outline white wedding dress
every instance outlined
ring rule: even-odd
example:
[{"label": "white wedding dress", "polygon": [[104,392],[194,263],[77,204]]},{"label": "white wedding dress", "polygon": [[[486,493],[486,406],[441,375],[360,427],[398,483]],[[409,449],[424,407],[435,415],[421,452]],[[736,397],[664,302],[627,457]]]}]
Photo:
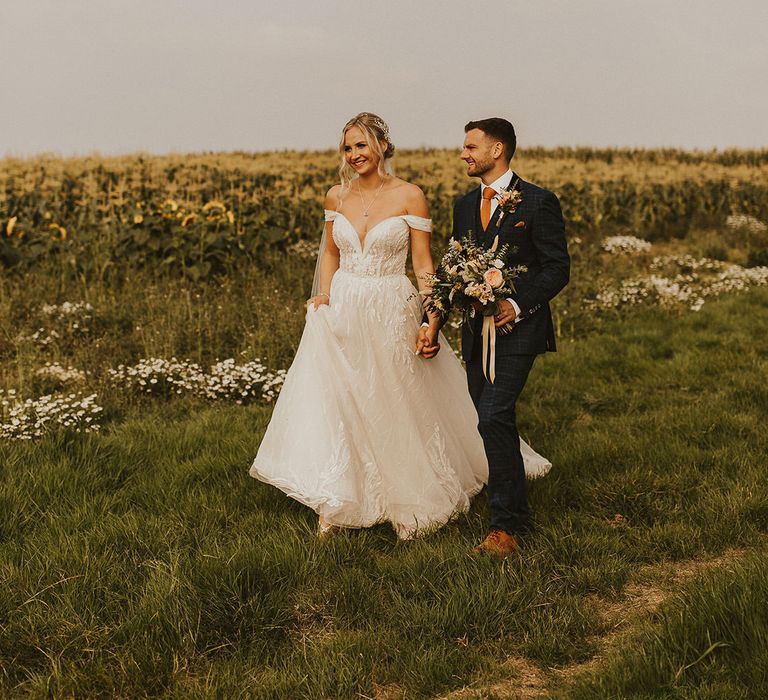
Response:
[{"label": "white wedding dress", "polygon": [[[482,441],[477,429],[477,415],[467,389],[464,369],[442,336],[440,354],[429,360],[413,354],[422,315],[421,297],[405,273],[411,228],[431,232],[431,220],[409,215],[388,217],[369,230],[362,246],[359,235],[343,214],[326,210],[326,221],[333,221],[332,236],[340,251],[340,265],[331,282],[330,304],[308,309],[304,333],[250,472],[251,476],[273,485],[317,512],[329,523],[345,527],[366,527],[388,520],[401,538],[408,538],[435,529],[469,506],[470,500],[487,481],[488,469]],[[521,441],[527,475],[543,475],[552,465]]]}]

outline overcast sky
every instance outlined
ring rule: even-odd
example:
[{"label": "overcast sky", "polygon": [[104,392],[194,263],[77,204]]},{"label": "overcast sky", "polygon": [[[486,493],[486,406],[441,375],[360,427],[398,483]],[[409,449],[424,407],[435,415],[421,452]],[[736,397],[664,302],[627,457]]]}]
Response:
[{"label": "overcast sky", "polygon": [[687,148],[768,147],[768,2],[764,0],[531,0],[457,1],[439,0],[0,0],[0,155],[28,155],[43,151],[65,154],[101,153],[335,148],[344,122],[359,111],[375,111],[390,123],[393,140],[399,147],[459,145],[466,120],[494,115],[508,117],[516,126],[520,145],[678,146]]}]

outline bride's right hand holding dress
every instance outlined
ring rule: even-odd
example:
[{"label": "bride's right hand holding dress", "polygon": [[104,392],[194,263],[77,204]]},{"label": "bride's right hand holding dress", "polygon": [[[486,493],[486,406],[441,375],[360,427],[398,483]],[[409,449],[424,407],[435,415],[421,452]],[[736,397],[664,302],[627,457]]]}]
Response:
[{"label": "bride's right hand holding dress", "polygon": [[310,298],[305,302],[305,306],[306,310],[309,310],[309,306],[313,306],[315,311],[322,305],[329,305],[329,295],[326,293],[320,293]]}]

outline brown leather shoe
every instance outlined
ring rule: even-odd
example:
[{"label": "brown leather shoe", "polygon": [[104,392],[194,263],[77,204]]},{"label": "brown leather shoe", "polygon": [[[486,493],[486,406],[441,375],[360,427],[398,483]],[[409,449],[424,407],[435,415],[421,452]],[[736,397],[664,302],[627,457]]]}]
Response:
[{"label": "brown leather shoe", "polygon": [[516,537],[500,529],[492,529],[482,543],[474,548],[474,552],[483,554],[487,554],[505,558],[517,550],[519,543]]}]

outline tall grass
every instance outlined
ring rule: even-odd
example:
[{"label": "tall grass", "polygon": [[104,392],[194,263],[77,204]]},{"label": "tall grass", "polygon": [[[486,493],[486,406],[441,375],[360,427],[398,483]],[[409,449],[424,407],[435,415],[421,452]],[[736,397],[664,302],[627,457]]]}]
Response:
[{"label": "tall grass", "polygon": [[687,698],[764,698],[768,687],[768,552],[763,548],[736,561],[730,562],[722,569],[705,573],[684,587],[657,613],[640,627],[624,645],[613,653],[599,671],[587,674],[560,696],[577,700],[601,697],[644,698],[661,696]]},{"label": "tall grass", "polygon": [[[52,435],[34,444],[0,444],[0,687],[6,695],[314,698],[372,696],[428,697],[469,683],[479,687],[500,677],[499,662],[515,655],[545,670],[590,660],[609,630],[594,604],[595,596],[613,600],[643,566],[720,552],[727,547],[755,548],[768,528],[768,490],[764,472],[768,438],[762,428],[768,397],[763,381],[768,356],[754,339],[768,333],[765,289],[707,304],[700,313],[677,318],[649,309],[608,324],[588,337],[563,343],[560,353],[537,362],[520,406],[522,433],[555,463],[551,475],[530,485],[537,526],[518,556],[502,563],[470,554],[488,522],[485,498],[479,496],[470,512],[427,539],[401,543],[385,525],[319,542],[312,512],[246,475],[271,412],[267,406],[205,408],[181,403],[125,404],[122,418],[101,435]],[[653,621],[623,656],[578,688],[579,697],[595,697],[594,688],[651,694],[670,693],[670,673],[689,666],[676,680],[690,690],[726,681],[746,697],[755,697],[764,679],[757,671],[735,683],[728,674],[764,662],[759,605],[762,597],[758,559],[749,559],[728,573],[690,588],[691,623],[673,624],[677,611]],[[694,665],[709,632],[711,642],[728,642]],[[706,671],[709,660],[736,659]],[[703,610],[717,612],[712,626]]]}]

